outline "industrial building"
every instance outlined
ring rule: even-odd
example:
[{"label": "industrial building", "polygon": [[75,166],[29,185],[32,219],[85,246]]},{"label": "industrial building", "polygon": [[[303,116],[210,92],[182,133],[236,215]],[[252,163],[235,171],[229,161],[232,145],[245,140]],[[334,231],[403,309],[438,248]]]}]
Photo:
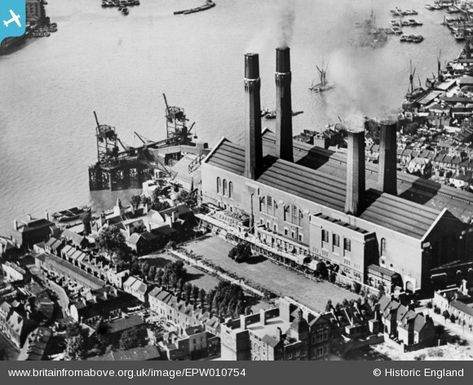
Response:
[{"label": "industrial building", "polygon": [[[201,167],[202,179],[202,201],[213,207],[217,207],[233,216],[249,217],[246,238],[267,255],[282,257],[289,262],[310,268],[322,263],[347,278],[363,284],[370,285],[369,266],[379,266],[399,274],[401,288],[413,292],[429,288],[431,269],[453,261],[463,261],[471,257],[472,243],[471,228],[457,215],[450,212],[449,208],[469,206],[469,202],[461,201],[451,191],[447,194],[432,190],[429,185],[410,176],[397,176],[396,163],[396,123],[388,120],[381,122],[379,163],[377,169],[365,165],[365,140],[363,127],[350,127],[348,134],[348,147],[346,156],[298,142],[293,143],[292,118],[290,48],[277,48],[276,53],[276,132],[261,129],[259,54],[246,53],[244,86],[247,99],[247,113],[246,138],[243,146],[222,138],[205,159]],[[209,225],[218,226],[218,221],[209,213]]]}]

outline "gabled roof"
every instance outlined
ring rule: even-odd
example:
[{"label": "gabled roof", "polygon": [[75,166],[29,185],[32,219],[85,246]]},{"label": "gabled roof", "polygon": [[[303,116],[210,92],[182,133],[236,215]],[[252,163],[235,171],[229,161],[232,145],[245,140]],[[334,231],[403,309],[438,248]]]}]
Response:
[{"label": "gabled roof", "polygon": [[262,342],[271,347],[274,348],[281,342],[274,337],[269,335],[266,335],[262,338]]},{"label": "gabled roof", "polygon": [[67,229],[62,232],[62,237],[67,241],[71,242],[75,245],[80,247],[85,240],[85,237],[73,231]]},{"label": "gabled roof", "polygon": [[453,300],[450,304],[450,306],[462,312],[471,316],[473,316],[473,307],[458,300]]}]

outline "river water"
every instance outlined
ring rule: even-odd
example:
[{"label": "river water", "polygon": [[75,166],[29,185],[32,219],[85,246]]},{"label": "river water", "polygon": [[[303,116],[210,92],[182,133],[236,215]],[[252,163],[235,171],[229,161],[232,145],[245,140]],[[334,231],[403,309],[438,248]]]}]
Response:
[{"label": "river water", "polygon": [[[186,16],[173,16],[172,11],[201,4],[202,0],[144,0],[124,18],[116,9],[101,9],[99,0],[48,0],[47,12],[60,30],[49,38],[32,40],[20,50],[0,59],[0,232],[8,232],[12,219],[26,214],[41,215],[46,210],[56,210],[90,202],[87,167],[96,161],[93,109],[97,111],[101,122],[116,126],[120,136],[127,144],[138,145],[133,130],[149,138],[162,138],[165,134],[164,106],[161,94],[165,91],[170,103],[184,107],[191,121],[196,121],[198,139],[214,144],[224,135],[235,141],[241,141],[244,134],[243,54],[247,51],[260,52],[263,106],[274,107],[274,49],[284,38],[291,46],[293,77],[293,109],[305,111],[294,119],[295,131],[320,128],[339,117],[351,122],[364,115],[378,117],[398,107],[407,88],[410,58],[423,78],[436,70],[436,55],[441,48],[443,60],[453,58],[461,48],[441,24],[444,13],[424,10],[425,0],[216,0],[217,6],[209,11]],[[387,26],[391,16],[388,11],[395,6],[417,9],[424,26],[414,32],[424,34],[425,40],[421,45],[401,44],[398,38],[391,37],[385,46],[378,49],[356,48],[348,43],[355,30],[354,23],[367,18],[371,8],[375,11],[378,25]],[[322,95],[311,94],[308,88],[315,77],[315,64],[328,63],[328,79],[336,84],[336,88]],[[114,197],[107,194],[95,194],[94,201],[110,202]]]}]

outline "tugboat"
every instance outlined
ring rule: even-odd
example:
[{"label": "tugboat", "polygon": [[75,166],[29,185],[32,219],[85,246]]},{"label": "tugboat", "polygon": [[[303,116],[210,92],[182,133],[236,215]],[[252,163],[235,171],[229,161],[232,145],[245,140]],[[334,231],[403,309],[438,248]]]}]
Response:
[{"label": "tugboat", "polygon": [[319,83],[315,84],[312,84],[309,88],[309,90],[317,93],[321,93],[329,90],[333,88],[334,86],[333,84],[329,84],[326,77],[327,71],[327,67],[322,65],[322,68],[319,68],[319,66],[316,66],[317,69],[319,73]]}]

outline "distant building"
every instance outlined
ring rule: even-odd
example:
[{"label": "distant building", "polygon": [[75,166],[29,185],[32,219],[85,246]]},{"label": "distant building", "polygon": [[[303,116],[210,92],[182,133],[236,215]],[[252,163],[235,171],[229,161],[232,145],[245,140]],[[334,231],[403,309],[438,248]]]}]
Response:
[{"label": "distant building", "polygon": [[26,221],[19,221],[15,220],[12,233],[13,238],[16,244],[20,248],[24,248],[28,249],[33,247],[34,244],[46,241],[52,236],[57,236],[58,230],[55,224],[47,219],[35,219],[30,216],[29,215]]},{"label": "distant building", "polygon": [[241,315],[239,319],[231,320],[221,324],[221,355],[223,360],[250,360],[254,361],[297,360],[323,360],[328,359],[330,348],[330,322],[325,316],[309,316],[307,321],[303,316],[300,309],[291,312],[289,303],[282,307],[264,310],[252,315]]},{"label": "distant building", "polygon": [[143,282],[143,280],[139,279],[140,278],[134,276],[130,276],[123,284],[123,290],[128,293],[132,295],[138,299],[142,302],[146,302],[147,298],[146,296],[148,288],[148,285]]},{"label": "distant building", "polygon": [[21,314],[13,305],[5,301],[0,304],[0,331],[5,335],[20,349],[23,345],[27,336],[36,326],[36,322]]},{"label": "distant building", "polygon": [[27,281],[30,279],[30,275],[28,271],[22,268],[16,264],[8,261],[2,264],[3,276],[3,282],[10,282]]},{"label": "distant building", "polygon": [[407,350],[413,350],[433,346],[437,343],[437,334],[432,319],[428,316],[421,314],[409,309],[397,301],[385,296],[379,300],[379,311],[381,315],[381,319],[383,326],[383,330],[386,336],[401,344]]},{"label": "distant building", "polygon": [[433,304],[434,306],[439,308],[442,314],[445,311],[454,316],[460,326],[471,332],[473,331],[473,298],[469,293],[466,286],[466,282],[465,279],[460,287],[453,287],[443,290],[439,290],[434,293]]},{"label": "distant building", "polygon": [[201,325],[208,331],[214,334],[218,334],[220,322],[218,318],[212,314],[183,301],[171,293],[161,288],[155,287],[148,295],[148,300],[150,309],[159,316],[173,323],[176,327],[179,334],[182,334],[188,328]]},{"label": "distant building", "polygon": [[[101,339],[102,337],[107,345],[111,345],[116,348],[119,346],[120,339],[124,332],[131,330],[134,330],[136,333],[137,340],[136,342],[140,343],[144,341],[146,336],[146,325],[142,318],[136,315],[135,315],[113,319],[103,324],[106,332],[102,334]],[[97,333],[100,331],[96,330],[95,332]]]},{"label": "distant building", "polygon": [[47,358],[46,353],[53,333],[52,330],[46,327],[39,327],[33,331],[29,334],[23,347],[17,359],[19,361],[33,361],[46,360]]},{"label": "distant building", "polygon": [[69,310],[71,318],[78,322],[86,324],[92,327],[100,320],[110,320],[117,317],[121,317],[123,312],[125,311],[130,307],[136,306],[137,302],[136,299],[128,294],[122,292],[118,292],[115,288],[109,287],[104,287],[104,288],[93,290],[70,305]]},{"label": "distant building", "polygon": [[26,21],[31,24],[35,24],[38,23],[43,22],[46,16],[45,7],[45,0],[26,0]]},{"label": "distant building", "polygon": [[218,357],[220,354],[220,338],[205,330],[203,326],[196,326],[185,329],[181,335],[172,332],[165,335],[163,340],[159,344],[161,348],[164,352],[168,360],[182,360],[189,359],[193,360],[198,359]]}]

